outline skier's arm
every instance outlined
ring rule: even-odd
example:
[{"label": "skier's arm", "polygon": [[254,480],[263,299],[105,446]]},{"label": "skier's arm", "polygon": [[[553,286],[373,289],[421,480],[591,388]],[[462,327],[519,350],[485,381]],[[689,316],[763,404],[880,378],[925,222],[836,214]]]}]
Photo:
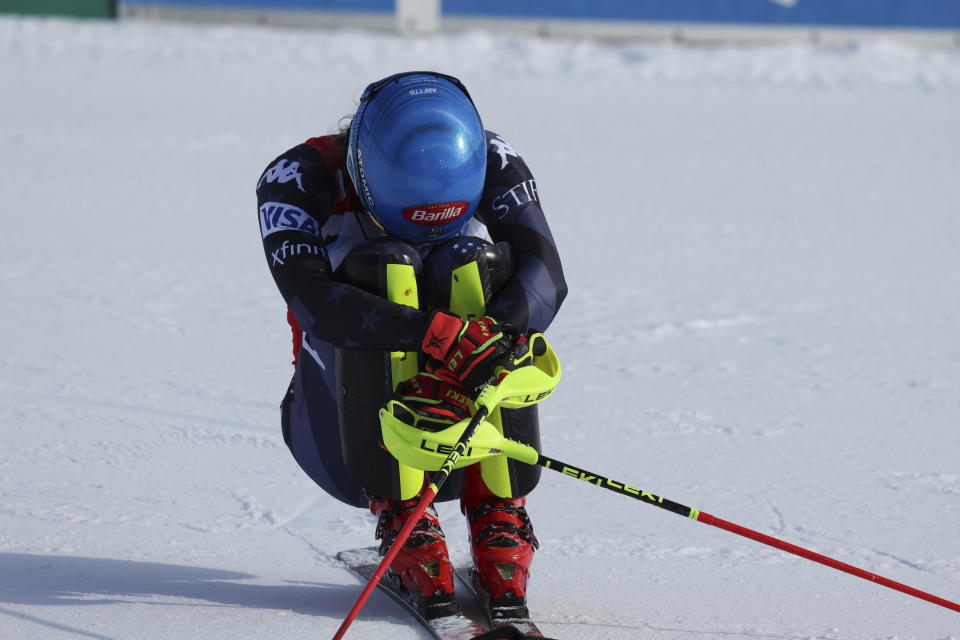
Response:
[{"label": "skier's arm", "polygon": [[536,182],[527,166],[511,146],[498,135],[488,132],[488,169],[485,191],[478,211],[494,241],[506,241],[510,246],[516,267],[515,272],[492,301],[489,311],[498,321],[508,323],[525,332],[531,329],[545,330],[553,320],[567,293],[567,289],[557,249],[539,201]]},{"label": "skier's arm", "polygon": [[321,230],[331,211],[335,186],[317,151],[306,145],[299,145],[273,161],[262,175],[257,187],[260,226],[265,254],[271,273],[283,297],[302,329],[314,338],[343,348],[417,350],[430,318],[428,313],[395,303],[334,279]]}]

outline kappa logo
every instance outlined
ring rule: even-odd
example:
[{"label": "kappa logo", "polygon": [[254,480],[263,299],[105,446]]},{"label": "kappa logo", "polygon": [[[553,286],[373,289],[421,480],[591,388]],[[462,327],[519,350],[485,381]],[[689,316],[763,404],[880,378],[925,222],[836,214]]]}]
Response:
[{"label": "kappa logo", "polygon": [[271,234],[280,231],[295,230],[307,232],[315,236],[319,236],[320,227],[312,217],[300,208],[282,203],[274,202],[267,202],[260,206],[260,222],[262,237],[265,238]]},{"label": "kappa logo", "polygon": [[464,201],[453,202],[425,205],[420,205],[404,209],[402,213],[404,218],[413,223],[424,226],[433,226],[442,225],[453,221],[461,217],[469,207],[469,203]]},{"label": "kappa logo", "polygon": [[288,167],[286,159],[281,159],[264,173],[259,182],[257,188],[259,189],[265,181],[269,183],[276,182],[283,184],[295,180],[299,189],[305,193],[305,190],[302,184],[302,176],[299,162],[291,162]]},{"label": "kappa logo", "polygon": [[495,147],[495,151],[500,155],[501,161],[501,170],[505,168],[508,163],[507,156],[510,156],[518,158],[520,157],[514,148],[500,136],[496,136],[491,139],[490,143]]}]

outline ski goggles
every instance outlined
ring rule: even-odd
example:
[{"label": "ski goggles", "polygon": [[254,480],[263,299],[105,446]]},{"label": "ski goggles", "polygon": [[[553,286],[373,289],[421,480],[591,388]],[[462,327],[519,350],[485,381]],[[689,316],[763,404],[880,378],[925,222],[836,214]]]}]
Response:
[{"label": "ski goggles", "polygon": [[399,79],[410,76],[431,77],[445,80],[454,85],[463,92],[473,104],[472,98],[463,83],[457,78],[453,76],[433,71],[408,71],[398,73],[377,81],[368,85],[361,94],[360,101],[361,105],[355,117],[362,115],[363,104],[370,100],[385,86]]}]

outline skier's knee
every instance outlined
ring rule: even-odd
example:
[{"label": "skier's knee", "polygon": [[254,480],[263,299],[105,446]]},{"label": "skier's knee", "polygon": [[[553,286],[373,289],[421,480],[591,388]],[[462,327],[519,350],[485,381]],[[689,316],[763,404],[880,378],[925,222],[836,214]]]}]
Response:
[{"label": "skier's knee", "polygon": [[425,261],[424,269],[428,292],[427,299],[431,308],[449,309],[451,305],[452,291],[461,268],[472,263],[477,263],[476,275],[483,293],[484,303],[489,302],[513,273],[514,268],[509,245],[503,241],[493,244],[483,239],[470,236],[458,236],[446,240],[435,247]]},{"label": "skier's knee", "polygon": [[[394,357],[389,351],[341,349],[337,348],[335,361],[337,410],[343,461],[348,472],[364,489],[367,494],[389,499],[400,499],[413,484],[419,491],[424,473],[403,467],[382,447],[378,412],[391,397],[397,381],[415,374],[419,368],[415,353],[408,362],[394,362]],[[337,279],[394,302],[419,307],[419,281],[422,268],[420,255],[414,247],[393,238],[378,238],[355,247],[346,257],[336,271]]]},{"label": "skier's knee", "polygon": [[344,259],[336,271],[336,278],[342,282],[348,283],[381,297],[387,297],[387,265],[408,265],[412,267],[414,274],[419,275],[422,270],[421,259],[416,249],[408,244],[392,238],[383,237],[371,240],[355,247]]}]

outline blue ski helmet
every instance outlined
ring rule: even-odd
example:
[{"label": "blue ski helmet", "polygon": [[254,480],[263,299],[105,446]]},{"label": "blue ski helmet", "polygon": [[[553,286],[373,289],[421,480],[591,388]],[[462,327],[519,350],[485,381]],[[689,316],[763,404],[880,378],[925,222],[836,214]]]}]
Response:
[{"label": "blue ski helmet", "polygon": [[387,233],[413,243],[435,242],[450,237],[462,229],[473,216],[483,191],[486,168],[486,140],[480,117],[465,87],[456,78],[433,72],[404,72],[376,82],[365,88],[351,124],[348,140],[347,169],[364,208]]}]

